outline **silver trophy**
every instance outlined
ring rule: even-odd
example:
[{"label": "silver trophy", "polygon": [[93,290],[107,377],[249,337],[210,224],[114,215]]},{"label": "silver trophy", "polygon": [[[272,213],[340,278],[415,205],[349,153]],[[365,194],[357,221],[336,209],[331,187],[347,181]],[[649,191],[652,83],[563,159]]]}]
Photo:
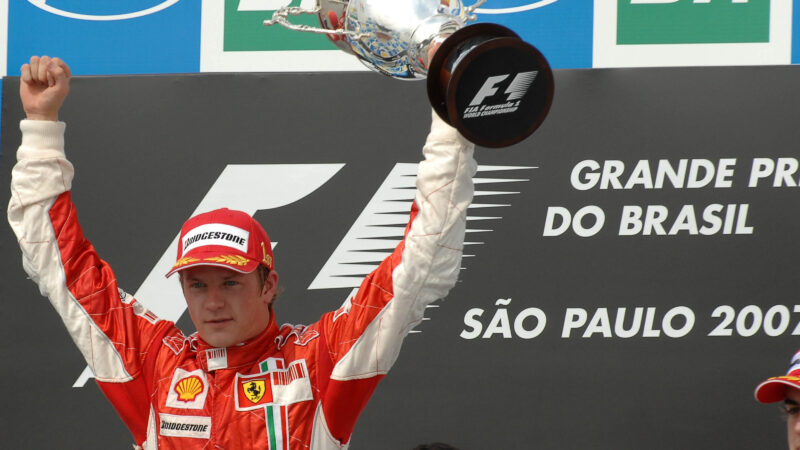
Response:
[{"label": "silver trophy", "polygon": [[[520,141],[529,135],[541,124],[549,109],[553,95],[553,76],[547,61],[541,53],[510,30],[499,25],[486,23],[466,25],[477,18],[473,12],[486,1],[480,0],[472,6],[464,6],[460,0],[318,0],[315,8],[282,7],[274,12],[272,18],[263,22],[267,26],[279,24],[292,30],[325,34],[340,49],[355,56],[367,67],[382,74],[401,79],[427,79],[428,95],[433,107],[440,116],[473,142],[488,147],[504,147]],[[290,23],[289,15],[316,14],[320,24],[319,28]]]}]

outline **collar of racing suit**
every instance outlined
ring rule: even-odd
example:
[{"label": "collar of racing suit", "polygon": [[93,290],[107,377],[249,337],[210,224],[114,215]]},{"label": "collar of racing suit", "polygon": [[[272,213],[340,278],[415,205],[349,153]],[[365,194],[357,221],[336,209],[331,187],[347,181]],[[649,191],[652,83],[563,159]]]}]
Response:
[{"label": "collar of racing suit", "polygon": [[278,328],[273,315],[271,315],[269,325],[264,331],[254,338],[237,345],[225,348],[212,347],[200,338],[197,339],[197,360],[204,371],[212,371],[220,369],[234,369],[240,367],[249,366],[255,363],[266,354],[271,354],[277,351],[280,340],[278,334]]}]

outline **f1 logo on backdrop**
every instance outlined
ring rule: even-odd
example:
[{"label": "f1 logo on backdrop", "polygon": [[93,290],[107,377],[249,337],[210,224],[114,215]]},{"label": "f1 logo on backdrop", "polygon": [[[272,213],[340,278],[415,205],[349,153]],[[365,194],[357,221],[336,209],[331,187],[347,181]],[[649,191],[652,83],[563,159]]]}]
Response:
[{"label": "f1 logo on backdrop", "polygon": [[171,6],[181,0],[130,0],[123,2],[110,2],[106,0],[28,0],[28,2],[41,9],[60,16],[81,20],[109,21],[129,19],[144,16],[158,12]]},{"label": "f1 logo on backdrop", "polygon": [[[364,276],[376,268],[383,258],[390,255],[403,236],[414,194],[418,164],[397,163],[374,194],[307,289],[352,289],[342,302],[354,295]],[[280,208],[299,201],[323,187],[345,164],[265,164],[261,165],[228,165],[211,187],[192,215],[222,207],[241,210],[253,215],[260,210]],[[161,319],[177,322],[187,308],[178,282],[164,277],[174,263],[179,237],[177,233],[135,294],[135,298]],[[491,195],[493,199],[519,193],[504,188],[509,183],[525,182],[529,180],[503,176],[504,172],[533,169],[535,167],[513,166],[478,166],[479,176],[473,177],[476,198]],[[492,231],[487,224],[502,218],[497,214],[483,216],[473,213],[511,206],[507,203],[482,203],[474,202],[468,212],[467,235]],[[83,387],[88,379],[94,376],[87,366],[72,387]],[[468,249],[483,244],[466,239],[464,258],[473,256]],[[250,196],[230,196],[229,192],[251,192]],[[480,177],[484,172],[492,172],[492,177]],[[470,224],[480,220],[480,229]],[[279,245],[279,241],[272,241],[273,250]],[[271,195],[261,195],[267,189]],[[269,187],[264,186],[265,180],[269,180]],[[479,188],[482,184],[490,187]]]},{"label": "f1 logo on backdrop", "polygon": [[791,60],[792,25],[791,20],[792,3],[785,0],[619,0],[595,2],[595,19],[594,67],[672,66],[689,65],[746,65],[789,64]]}]

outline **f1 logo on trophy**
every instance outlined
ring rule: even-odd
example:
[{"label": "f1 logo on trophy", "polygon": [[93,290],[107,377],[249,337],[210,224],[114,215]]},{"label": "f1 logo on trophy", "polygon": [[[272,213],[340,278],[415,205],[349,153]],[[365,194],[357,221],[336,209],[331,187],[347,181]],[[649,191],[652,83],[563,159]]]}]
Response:
[{"label": "f1 logo on trophy", "polygon": [[[477,18],[472,14],[485,0],[466,7],[458,0],[317,0],[316,8],[283,7],[275,11],[271,19],[263,21],[266,26],[278,24],[293,30],[326,34],[338,48],[353,55],[369,68],[391,77],[403,79],[427,79],[428,98],[437,114],[460,131],[463,136],[481,146],[494,148],[510,146],[525,139],[540,126],[550,109],[554,88],[553,74],[544,56],[533,46],[521,40],[516,33],[500,25],[487,23],[465,25]],[[288,15],[316,14],[322,28],[293,24],[288,19]]]}]

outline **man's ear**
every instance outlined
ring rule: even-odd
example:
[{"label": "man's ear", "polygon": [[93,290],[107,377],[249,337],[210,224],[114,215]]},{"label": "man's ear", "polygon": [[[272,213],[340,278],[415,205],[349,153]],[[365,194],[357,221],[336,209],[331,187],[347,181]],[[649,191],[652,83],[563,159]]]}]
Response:
[{"label": "man's ear", "polygon": [[277,291],[279,278],[278,273],[274,270],[270,270],[263,285],[262,296],[266,297],[265,298],[265,303],[270,306],[274,299],[275,293]]}]

